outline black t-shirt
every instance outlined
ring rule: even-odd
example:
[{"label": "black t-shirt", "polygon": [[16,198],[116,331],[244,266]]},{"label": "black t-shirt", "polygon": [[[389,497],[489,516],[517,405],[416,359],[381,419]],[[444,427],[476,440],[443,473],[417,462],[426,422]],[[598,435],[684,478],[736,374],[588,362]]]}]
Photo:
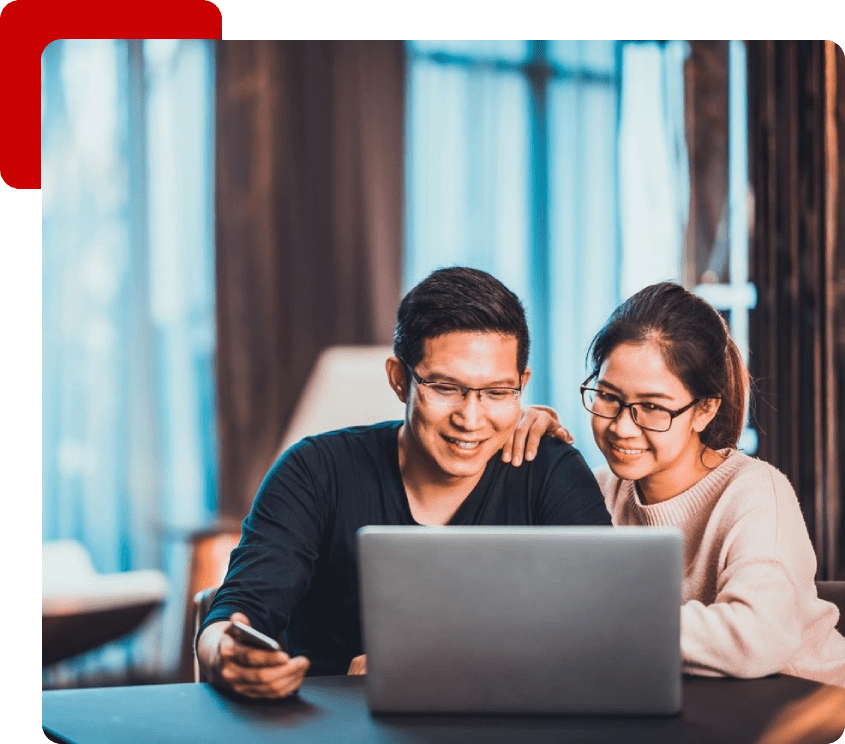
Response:
[{"label": "black t-shirt", "polygon": [[[360,628],[355,532],[364,525],[415,525],[400,472],[397,436],[401,420],[369,426],[349,428],[304,439],[281,455],[262,482],[249,515],[244,519],[241,542],[231,555],[228,573],[202,626],[228,618],[235,610],[245,613],[257,629],[277,639],[284,633],[288,651],[293,655],[303,654],[311,660],[310,674],[345,674],[352,658],[363,653]],[[611,525],[611,521],[595,478],[577,450],[561,441],[543,436],[535,459],[518,467],[502,462],[500,451],[488,463],[479,482],[454,514],[451,525]]]}]

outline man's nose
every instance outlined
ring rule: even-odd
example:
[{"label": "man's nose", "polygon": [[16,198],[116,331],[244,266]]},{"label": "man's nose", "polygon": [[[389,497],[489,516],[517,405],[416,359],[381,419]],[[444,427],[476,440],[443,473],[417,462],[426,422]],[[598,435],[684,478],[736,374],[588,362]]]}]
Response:
[{"label": "man's nose", "polygon": [[486,413],[480,399],[480,391],[472,390],[468,390],[462,401],[454,412],[460,425],[466,429],[478,429],[483,425]]}]

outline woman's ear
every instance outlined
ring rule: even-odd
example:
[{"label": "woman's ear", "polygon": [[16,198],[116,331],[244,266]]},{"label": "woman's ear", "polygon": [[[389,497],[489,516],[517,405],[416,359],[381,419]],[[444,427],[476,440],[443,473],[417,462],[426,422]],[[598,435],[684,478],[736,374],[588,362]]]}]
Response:
[{"label": "woman's ear", "polygon": [[696,412],[692,422],[694,430],[700,434],[710,423],[716,415],[722,401],[720,397],[706,399],[698,404],[695,409]]},{"label": "woman's ear", "polygon": [[404,364],[395,356],[390,356],[386,362],[386,369],[389,383],[399,399],[403,403],[407,403],[407,377]]}]

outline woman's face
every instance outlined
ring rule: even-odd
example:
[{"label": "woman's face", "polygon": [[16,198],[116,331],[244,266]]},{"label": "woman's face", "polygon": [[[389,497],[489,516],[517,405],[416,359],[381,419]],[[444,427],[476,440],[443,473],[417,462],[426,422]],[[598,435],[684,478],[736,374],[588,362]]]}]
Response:
[{"label": "woman's face", "polygon": [[[614,420],[592,415],[592,427],[595,440],[615,475],[623,479],[636,481],[642,494],[650,504],[663,501],[685,491],[708,472],[702,461],[703,446],[699,435],[714,417],[719,405],[718,399],[711,399],[696,405],[674,418],[668,431],[656,432],[641,428],[633,420],[630,409],[624,408]],[[688,405],[694,398],[679,378],[667,368],[659,347],[652,342],[619,344],[607,357],[593,386],[625,403],[644,402],[675,411]]]}]

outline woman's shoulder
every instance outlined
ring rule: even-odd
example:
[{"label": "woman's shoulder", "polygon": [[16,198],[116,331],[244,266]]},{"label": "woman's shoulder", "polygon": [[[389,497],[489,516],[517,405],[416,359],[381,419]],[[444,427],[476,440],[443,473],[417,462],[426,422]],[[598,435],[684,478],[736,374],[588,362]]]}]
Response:
[{"label": "woman's shoulder", "polygon": [[726,482],[740,487],[751,486],[755,492],[772,490],[780,492],[794,493],[794,489],[785,474],[772,464],[737,450],[732,450],[723,465],[730,465],[726,469]]},{"label": "woman's shoulder", "polygon": [[744,514],[767,512],[778,513],[797,512],[798,504],[795,490],[785,474],[772,464],[740,451],[731,451],[729,457],[720,469],[725,468],[720,489],[722,493],[719,500],[721,509]]},{"label": "woman's shoulder", "polygon": [[[713,519],[727,526],[735,545],[753,546],[754,555],[766,554],[785,560],[784,556],[792,556],[788,560],[812,561],[812,548],[797,495],[787,476],[772,464],[741,452],[734,452],[731,457],[737,466],[726,484],[713,512]],[[744,554],[745,548],[741,548],[738,554]]]},{"label": "woman's shoulder", "polygon": [[600,489],[606,501],[616,496],[620,491],[625,482],[614,474],[608,465],[603,465],[594,469],[593,473],[598,483]]}]

